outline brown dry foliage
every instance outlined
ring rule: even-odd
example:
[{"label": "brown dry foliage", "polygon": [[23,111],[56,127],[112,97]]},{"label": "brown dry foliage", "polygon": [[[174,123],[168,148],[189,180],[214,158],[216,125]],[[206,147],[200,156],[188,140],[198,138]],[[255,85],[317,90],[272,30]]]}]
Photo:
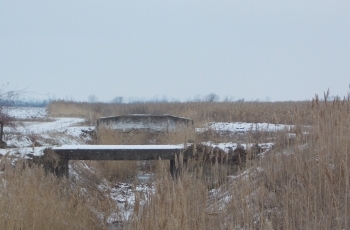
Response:
[{"label": "brown dry foliage", "polygon": [[[145,103],[125,105],[110,105],[98,104],[94,110],[83,103],[54,102],[49,109],[51,116],[59,115],[63,116],[71,115],[85,117],[92,120],[96,117],[108,115],[120,115],[132,113],[169,114],[186,117],[193,119],[197,127],[208,121],[237,121],[282,123],[296,125],[296,135],[293,140],[286,138],[286,132],[281,132],[275,137],[278,144],[262,158],[246,159],[245,167],[230,177],[222,176],[226,171],[219,169],[220,165],[214,162],[210,166],[210,181],[203,171],[208,169],[197,163],[182,171],[182,175],[174,180],[169,174],[167,164],[159,163],[160,167],[157,178],[155,194],[151,195],[145,205],[141,205],[137,194],[134,217],[123,225],[125,229],[182,229],[186,230],[201,229],[350,229],[350,203],[349,199],[350,157],[350,100],[319,101],[317,97],[309,102],[289,102],[269,103],[265,102],[223,103]],[[17,209],[1,198],[5,217],[17,213]],[[15,186],[13,192],[16,195],[24,185],[25,181],[17,183],[18,177],[7,178]],[[25,188],[30,191],[46,189],[41,184],[53,185],[45,181],[41,183],[32,183]],[[77,221],[68,226],[76,226],[78,222],[85,223],[81,216],[76,216],[74,208],[69,210]],[[17,199],[23,203],[30,202],[29,196],[20,193]],[[46,202],[54,196],[52,194],[34,203]],[[303,133],[305,124],[310,125],[309,134]],[[40,213],[42,206],[36,205],[34,212]],[[124,143],[112,138],[107,143]],[[5,227],[16,228],[11,217],[12,222]],[[248,141],[255,136],[248,134]],[[64,108],[68,111],[59,110]]]},{"label": "brown dry foliage", "polygon": [[92,210],[91,202],[95,197],[88,197],[81,193],[79,189],[70,187],[68,181],[58,179],[52,174],[46,174],[43,168],[36,166],[29,167],[25,162],[17,162],[15,168],[5,156],[1,160],[2,172],[0,176],[0,229],[90,229],[104,229],[105,225]]},{"label": "brown dry foliage", "polygon": [[310,124],[311,118],[308,114],[308,107],[311,103],[307,101],[293,102],[186,102],[182,103],[178,102],[160,103],[143,103],[121,104],[92,103],[78,102],[53,101],[48,106],[48,111],[50,116],[65,116],[82,117],[91,121],[91,123],[95,123],[97,118],[107,116],[137,114],[169,114],[189,118],[194,120],[197,127],[207,122],[213,121],[220,122],[236,122],[240,121],[245,122],[262,122],[292,124],[296,122],[294,115],[297,112],[305,113],[304,122]]}]

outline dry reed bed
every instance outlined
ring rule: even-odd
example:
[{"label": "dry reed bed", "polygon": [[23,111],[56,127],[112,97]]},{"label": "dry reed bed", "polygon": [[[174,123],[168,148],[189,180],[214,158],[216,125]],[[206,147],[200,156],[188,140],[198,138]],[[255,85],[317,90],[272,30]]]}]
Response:
[{"label": "dry reed bed", "polygon": [[[283,141],[263,157],[257,160],[247,161],[246,167],[235,176],[221,180],[222,176],[220,166],[216,163],[209,165],[212,180],[208,181],[203,175],[204,168],[201,164],[187,168],[177,180],[173,180],[166,169],[167,165],[160,163],[155,192],[144,206],[139,205],[137,194],[133,218],[123,225],[123,229],[139,229],[148,230],[153,229],[240,229],[350,229],[349,202],[350,190],[349,185],[350,169],[349,149],[350,135],[350,100],[327,102],[320,102],[317,97],[312,102],[263,103],[181,103],[114,105],[96,104],[102,107],[100,111],[95,110],[95,116],[136,113],[170,113],[174,115],[189,117],[197,122],[216,121],[233,121],[266,122],[293,124],[299,127],[305,124],[314,126],[308,135],[298,132],[294,142]],[[5,179],[7,188],[1,188],[1,196],[8,199],[1,199],[1,215],[5,224],[1,229],[33,229],[37,226],[59,226],[56,228],[100,229],[98,221],[87,206],[103,210],[109,206],[98,205],[101,201],[91,199],[89,203],[80,197],[68,200],[56,191],[61,191],[57,181],[51,176],[45,177],[42,172],[26,168],[24,173],[14,173],[10,166],[5,168],[0,176]],[[93,111],[89,104],[79,103],[55,102],[49,106],[50,115],[89,117],[89,112]],[[4,193],[8,187],[12,186],[11,192]],[[66,224],[62,226],[62,219],[67,219]],[[54,204],[59,204],[58,208],[50,208]],[[215,190],[210,190],[214,181],[214,185]],[[278,138],[284,140],[284,135]],[[217,195],[214,191],[220,191]],[[76,222],[70,222],[73,218]]]},{"label": "dry reed bed", "polygon": [[[257,161],[247,162],[246,170],[219,187],[220,191],[219,195],[213,196],[208,196],[207,184],[200,178],[202,174],[186,171],[182,177],[176,181],[163,176],[158,180],[156,192],[148,204],[134,220],[131,229],[253,229],[350,229],[349,179],[350,175],[349,169],[350,161],[349,157],[350,127],[350,101],[335,101],[331,103],[321,103],[316,99],[312,104],[310,112],[313,119],[312,124],[315,128],[308,138],[297,138],[295,142],[290,143],[282,148],[275,149],[265,156]],[[304,118],[302,113],[296,115],[295,119],[300,121]]]},{"label": "dry reed bed", "polygon": [[195,125],[199,126],[207,122],[213,121],[218,122],[251,122],[256,123],[260,122],[292,124],[296,122],[293,114],[300,112],[304,113],[304,121],[307,125],[311,122],[311,118],[308,113],[310,106],[310,102],[305,101],[295,102],[191,102],[177,103],[173,102],[165,103],[143,103],[121,104],[93,103],[61,101],[54,101],[49,104],[47,109],[50,116],[56,117],[69,116],[86,118],[93,123],[100,117],[117,115],[140,114],[169,114],[189,118],[195,120]]},{"label": "dry reed bed", "polygon": [[98,196],[93,196],[89,197],[80,192],[80,189],[69,186],[66,180],[60,180],[51,174],[46,174],[42,168],[37,166],[29,167],[23,162],[17,161],[15,169],[10,161],[5,155],[1,160],[0,189],[0,229],[69,229],[103,229],[105,225],[98,217],[91,207],[92,203],[97,207],[98,201]]}]

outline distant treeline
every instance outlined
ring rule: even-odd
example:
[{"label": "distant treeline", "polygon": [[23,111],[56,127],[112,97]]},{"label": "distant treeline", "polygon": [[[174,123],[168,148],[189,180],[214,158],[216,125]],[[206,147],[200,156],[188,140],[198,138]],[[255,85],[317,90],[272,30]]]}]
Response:
[{"label": "distant treeline", "polygon": [[17,100],[19,101],[15,101],[11,102],[11,106],[18,107],[46,107],[50,102],[50,100]]}]

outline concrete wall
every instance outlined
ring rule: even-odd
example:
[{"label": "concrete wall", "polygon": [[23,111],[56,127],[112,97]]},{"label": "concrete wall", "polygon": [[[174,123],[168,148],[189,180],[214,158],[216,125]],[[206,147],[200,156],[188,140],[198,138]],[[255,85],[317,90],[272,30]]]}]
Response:
[{"label": "concrete wall", "polygon": [[121,132],[128,132],[132,130],[141,130],[155,132],[171,132],[175,131],[179,129],[189,128],[193,128],[193,120],[188,119],[169,115],[161,115],[138,114],[134,115],[118,116],[110,117],[106,117],[98,119],[97,124],[97,128],[100,128],[104,126],[108,127]]}]

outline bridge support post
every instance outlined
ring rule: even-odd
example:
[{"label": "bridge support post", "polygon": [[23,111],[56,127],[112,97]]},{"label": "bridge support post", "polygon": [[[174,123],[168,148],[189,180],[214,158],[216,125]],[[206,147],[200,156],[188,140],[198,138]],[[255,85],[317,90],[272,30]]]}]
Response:
[{"label": "bridge support post", "polygon": [[171,174],[173,178],[177,178],[181,173],[181,170],[182,172],[184,165],[186,168],[187,164],[187,159],[183,159],[183,164],[182,168],[180,165],[177,167],[176,168],[175,160],[170,160],[170,174]]},{"label": "bridge support post", "polygon": [[2,137],[3,139],[3,128],[4,122],[2,121],[0,121],[0,147],[1,149],[5,149],[7,146],[6,142],[4,141],[3,141]]},{"label": "bridge support post", "polygon": [[69,160],[65,159],[60,159],[60,160],[56,169],[55,168],[55,172],[58,177],[61,177],[66,176],[64,177],[69,178]]},{"label": "bridge support post", "polygon": [[177,171],[175,164],[175,159],[171,159],[173,160],[170,160],[170,173],[174,179],[176,177]]}]

